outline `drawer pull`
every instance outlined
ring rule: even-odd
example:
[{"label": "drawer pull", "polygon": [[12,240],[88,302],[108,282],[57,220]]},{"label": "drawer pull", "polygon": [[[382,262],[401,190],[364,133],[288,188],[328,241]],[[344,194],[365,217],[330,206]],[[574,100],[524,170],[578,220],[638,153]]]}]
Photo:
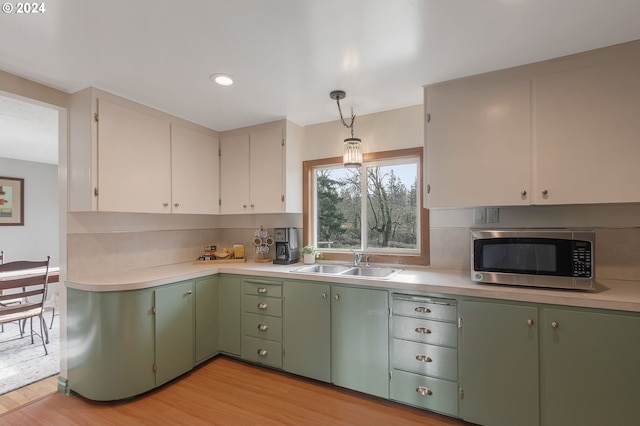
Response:
[{"label": "drawer pull", "polygon": [[265,349],[258,349],[257,352],[258,355],[263,357],[268,355],[268,351]]},{"label": "drawer pull", "polygon": [[261,294],[265,294],[268,293],[268,289],[262,287],[257,289],[257,292]]},{"label": "drawer pull", "polygon": [[416,360],[418,361],[427,363],[432,362],[432,359],[429,357],[425,355],[416,355]]},{"label": "drawer pull", "polygon": [[415,308],[415,312],[422,313],[431,313],[431,310],[428,308],[423,306],[419,306]]},{"label": "drawer pull", "polygon": [[260,330],[258,331],[267,331],[268,329],[268,325],[266,324],[260,324],[256,327]]},{"label": "drawer pull", "polygon": [[422,334],[431,334],[431,330],[425,327],[417,327],[416,329],[415,327],[415,332]]},{"label": "drawer pull", "polygon": [[268,307],[269,306],[265,303],[258,303],[257,308],[262,310],[266,310]]},{"label": "drawer pull", "polygon": [[419,386],[421,387],[416,388],[416,392],[424,396],[428,396],[432,395],[432,391],[429,389],[425,387]]}]

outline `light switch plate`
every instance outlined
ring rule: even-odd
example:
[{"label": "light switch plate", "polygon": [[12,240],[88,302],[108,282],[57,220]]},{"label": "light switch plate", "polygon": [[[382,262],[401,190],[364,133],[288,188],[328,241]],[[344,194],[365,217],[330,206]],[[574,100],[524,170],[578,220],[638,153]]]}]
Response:
[{"label": "light switch plate", "polygon": [[490,207],[492,208],[486,208],[486,219],[487,223],[499,223],[499,208],[495,207]]}]

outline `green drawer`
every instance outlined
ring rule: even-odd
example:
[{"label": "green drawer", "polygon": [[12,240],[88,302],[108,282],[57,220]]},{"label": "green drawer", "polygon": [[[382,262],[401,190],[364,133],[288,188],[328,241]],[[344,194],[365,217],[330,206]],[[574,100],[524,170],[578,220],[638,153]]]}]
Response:
[{"label": "green drawer", "polygon": [[458,365],[457,360],[457,351],[456,349],[397,339],[393,339],[392,358],[392,366],[393,368],[436,377],[449,380],[457,380]]},{"label": "green drawer", "polygon": [[457,324],[444,322],[426,320],[414,318],[393,315],[392,318],[393,325],[392,330],[394,338],[398,338],[426,343],[451,347],[457,347],[458,336],[457,335],[458,331]]},{"label": "green drawer", "polygon": [[282,299],[278,298],[249,295],[243,295],[243,308],[245,312],[256,313],[256,314],[282,317]]},{"label": "green drawer", "polygon": [[277,368],[282,368],[282,344],[279,342],[259,339],[248,336],[243,336],[242,343],[242,358],[245,360],[262,364]]},{"label": "green drawer", "polygon": [[265,281],[261,280],[243,279],[243,291],[245,294],[249,294],[273,297],[282,298],[282,282]]},{"label": "green drawer", "polygon": [[248,335],[253,337],[271,340],[281,342],[282,340],[282,319],[278,317],[254,314],[245,312],[243,315],[242,324],[243,335]]},{"label": "green drawer", "polygon": [[405,295],[394,295],[392,302],[392,311],[394,315],[412,316],[417,318],[434,319],[445,321],[457,322],[457,306],[455,300],[433,298],[417,297]]},{"label": "green drawer", "polygon": [[458,386],[456,382],[448,381],[424,376],[397,370],[393,370],[392,379],[390,386],[390,398],[396,401],[454,416],[458,416]]}]

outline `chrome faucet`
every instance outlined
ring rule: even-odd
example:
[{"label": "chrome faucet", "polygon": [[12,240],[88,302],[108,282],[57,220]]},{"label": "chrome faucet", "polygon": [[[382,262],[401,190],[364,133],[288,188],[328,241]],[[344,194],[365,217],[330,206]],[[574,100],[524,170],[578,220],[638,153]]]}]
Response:
[{"label": "chrome faucet", "polygon": [[354,250],[350,250],[354,253],[354,261],[353,266],[358,266],[363,256],[363,253],[358,253],[358,252]]}]

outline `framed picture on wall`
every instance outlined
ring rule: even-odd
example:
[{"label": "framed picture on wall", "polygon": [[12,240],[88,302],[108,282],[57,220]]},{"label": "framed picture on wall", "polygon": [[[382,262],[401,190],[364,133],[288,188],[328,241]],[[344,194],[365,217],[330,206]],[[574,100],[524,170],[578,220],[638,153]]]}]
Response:
[{"label": "framed picture on wall", "polygon": [[0,177],[0,226],[24,226],[24,179],[20,178]]}]

